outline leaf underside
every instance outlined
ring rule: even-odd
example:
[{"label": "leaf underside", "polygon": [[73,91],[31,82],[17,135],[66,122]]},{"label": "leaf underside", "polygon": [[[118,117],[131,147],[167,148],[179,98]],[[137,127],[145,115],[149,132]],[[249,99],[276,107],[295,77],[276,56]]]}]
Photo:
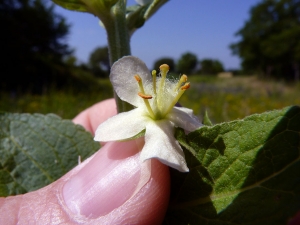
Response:
[{"label": "leaf underside", "polygon": [[250,116],[242,120],[219,124],[214,126],[204,126],[185,137],[182,130],[177,130],[176,136],[183,147],[190,172],[181,173],[171,169],[171,200],[164,224],[194,224],[229,225],[233,224],[274,225],[286,224],[292,216],[300,210],[300,107],[294,106],[279,110]]},{"label": "leaf underside", "polygon": [[59,178],[78,164],[78,156],[83,160],[99,149],[99,143],[93,141],[91,134],[85,131],[81,126],[73,124],[72,121],[60,119],[58,116],[51,114],[47,115],[35,114],[22,114],[0,113],[0,196],[6,196],[20,194],[35,190],[45,186]]}]

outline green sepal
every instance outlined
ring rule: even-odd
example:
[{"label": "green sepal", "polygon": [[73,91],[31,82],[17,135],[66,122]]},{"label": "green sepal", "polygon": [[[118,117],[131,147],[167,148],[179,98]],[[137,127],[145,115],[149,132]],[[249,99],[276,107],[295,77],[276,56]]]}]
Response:
[{"label": "green sepal", "polygon": [[132,140],[145,136],[146,129],[143,130],[137,134],[132,137],[125,139],[119,140],[122,141],[127,141]]},{"label": "green sepal", "polygon": [[210,119],[208,115],[208,113],[206,110],[205,112],[202,123],[203,123],[203,125],[210,126],[214,125],[213,124]]}]

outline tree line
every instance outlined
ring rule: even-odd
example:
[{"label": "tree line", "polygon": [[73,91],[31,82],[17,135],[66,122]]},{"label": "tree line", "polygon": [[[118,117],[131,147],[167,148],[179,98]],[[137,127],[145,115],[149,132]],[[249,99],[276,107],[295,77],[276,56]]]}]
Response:
[{"label": "tree line", "polygon": [[70,26],[62,16],[54,12],[54,6],[46,0],[0,0],[0,27],[2,31],[0,37],[0,59],[1,57],[0,70],[1,77],[0,88],[1,91],[20,92],[20,93],[30,91],[34,93],[42,93],[46,91],[51,87],[60,88],[71,86],[84,89],[88,85],[93,84],[90,74],[86,69],[75,65],[72,61],[74,58],[72,49],[67,45],[67,37],[69,33]]},{"label": "tree line", "polygon": [[271,78],[269,77],[282,78],[288,80],[292,80],[299,81],[300,77],[299,71],[300,69],[300,0],[264,0],[259,3],[250,9],[250,18],[246,21],[244,25],[235,35],[241,38],[239,42],[231,44],[232,53],[240,57],[242,61],[242,67],[245,71],[249,71],[260,74],[261,76]]},{"label": "tree line", "polygon": [[[179,60],[177,62],[172,58],[168,57],[164,57],[156,60],[153,65],[152,69],[158,70],[159,66],[163,64],[168,64],[170,68],[170,73],[174,72],[182,74],[208,74],[212,75],[224,71],[223,64],[219,60],[213,59],[206,59],[198,60],[197,55],[190,52],[186,52],[180,56]],[[107,47],[97,47],[91,54],[89,60],[89,65],[94,75],[98,77],[108,77],[109,73],[109,62],[108,51]]]}]

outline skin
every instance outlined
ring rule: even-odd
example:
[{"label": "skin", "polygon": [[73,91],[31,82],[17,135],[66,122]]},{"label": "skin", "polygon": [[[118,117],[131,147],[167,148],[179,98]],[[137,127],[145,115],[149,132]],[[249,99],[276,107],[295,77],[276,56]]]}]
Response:
[{"label": "skin", "polygon": [[[134,141],[124,142],[120,142],[102,143],[104,146],[90,158],[76,167],[61,178],[53,183],[39,190],[22,195],[0,198],[0,224],[20,224],[24,225],[45,224],[158,224],[162,222],[167,208],[169,197],[170,187],[169,168],[155,159],[150,160],[145,163],[141,163],[139,159],[139,152],[143,144],[143,139],[139,139]],[[87,109],[74,118],[73,122],[81,125],[93,135],[98,125],[110,117],[116,114],[116,108],[114,100],[110,99],[99,103]]]}]

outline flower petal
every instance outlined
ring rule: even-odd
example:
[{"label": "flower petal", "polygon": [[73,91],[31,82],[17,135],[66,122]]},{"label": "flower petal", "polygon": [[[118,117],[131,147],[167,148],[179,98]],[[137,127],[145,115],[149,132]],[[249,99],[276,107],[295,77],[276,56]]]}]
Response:
[{"label": "flower petal", "polygon": [[177,141],[174,137],[174,129],[173,125],[170,121],[166,120],[162,120],[158,121],[151,121],[146,125],[145,144],[140,156],[142,161],[153,158],[156,158],[163,163],[182,172],[188,172],[189,170],[186,163],[183,151]]},{"label": "flower petal", "polygon": [[121,113],[116,115],[117,116],[112,117],[101,124],[100,124],[95,133],[94,141],[112,141],[125,139],[130,138],[134,136],[143,130],[144,130],[146,125],[149,118],[145,117],[140,114],[142,113],[140,109],[136,108],[128,112]]},{"label": "flower petal", "polygon": [[177,126],[183,128],[185,131],[190,132],[195,130],[202,126],[202,124],[200,123],[198,118],[192,113],[193,111],[187,108],[181,107],[174,107],[170,113],[169,112],[168,119],[171,121]]},{"label": "flower petal", "polygon": [[114,63],[111,69],[110,78],[115,91],[120,98],[121,99],[135,106],[142,105],[142,98],[138,96],[139,88],[138,84],[134,77],[137,73],[141,77],[144,83],[146,83],[152,78],[150,73],[147,67],[144,62],[137,58],[132,56],[125,56]]}]

